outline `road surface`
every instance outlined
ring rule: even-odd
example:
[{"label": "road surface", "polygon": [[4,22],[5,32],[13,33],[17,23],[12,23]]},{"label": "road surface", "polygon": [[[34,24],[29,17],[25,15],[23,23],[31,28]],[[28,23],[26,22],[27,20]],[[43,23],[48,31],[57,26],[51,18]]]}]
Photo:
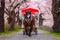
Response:
[{"label": "road surface", "polygon": [[8,35],[6,36],[0,36],[0,40],[60,40],[60,39],[58,39],[50,35],[46,35],[48,34],[42,32],[38,32],[38,35],[34,35],[34,33],[32,33],[32,37],[28,37],[28,36],[22,34],[22,32],[20,32],[9,36]]}]

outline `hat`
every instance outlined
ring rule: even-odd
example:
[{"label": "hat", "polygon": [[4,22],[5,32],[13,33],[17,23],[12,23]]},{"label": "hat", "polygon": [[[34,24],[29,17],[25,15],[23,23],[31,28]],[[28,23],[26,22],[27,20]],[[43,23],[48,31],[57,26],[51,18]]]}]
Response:
[{"label": "hat", "polygon": [[31,16],[31,12],[28,11],[27,10],[26,15],[30,14]]}]

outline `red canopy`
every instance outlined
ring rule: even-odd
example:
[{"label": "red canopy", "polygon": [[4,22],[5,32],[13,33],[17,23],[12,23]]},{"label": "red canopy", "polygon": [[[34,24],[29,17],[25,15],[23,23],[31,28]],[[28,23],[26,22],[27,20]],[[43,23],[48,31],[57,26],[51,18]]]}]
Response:
[{"label": "red canopy", "polygon": [[21,11],[23,12],[21,13],[26,14],[27,10],[28,11],[35,15],[36,12],[39,12],[39,10],[32,8],[27,8]]}]

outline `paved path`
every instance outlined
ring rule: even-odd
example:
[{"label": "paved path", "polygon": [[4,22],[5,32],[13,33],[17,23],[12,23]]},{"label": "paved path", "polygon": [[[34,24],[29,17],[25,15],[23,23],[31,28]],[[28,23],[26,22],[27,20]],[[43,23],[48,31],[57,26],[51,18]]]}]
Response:
[{"label": "paved path", "polygon": [[0,36],[0,40],[60,40],[56,38],[46,34],[47,33],[39,32],[38,31],[38,35],[33,35],[34,33],[33,34],[32,32],[32,37],[28,37],[28,36],[22,34],[22,32],[12,35],[8,36],[9,35],[1,37]]}]

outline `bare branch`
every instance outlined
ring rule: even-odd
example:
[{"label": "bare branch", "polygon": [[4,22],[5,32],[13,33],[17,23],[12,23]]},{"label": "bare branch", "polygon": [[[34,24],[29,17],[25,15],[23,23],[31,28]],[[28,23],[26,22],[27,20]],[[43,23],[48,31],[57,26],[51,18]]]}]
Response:
[{"label": "bare branch", "polygon": [[13,1],[9,0],[10,3]]},{"label": "bare branch", "polygon": [[[13,11],[18,7],[18,11],[16,13],[18,13],[20,9],[19,8],[22,4],[25,3],[26,1],[22,1],[23,2],[17,3],[14,7],[13,6],[16,0],[13,1],[13,3],[9,7],[10,7],[9,9],[8,8],[5,8],[5,12],[7,15],[10,15],[9,13],[10,13],[10,9],[12,7],[14,8],[11,10],[11,13],[13,13]],[[9,0],[11,2],[11,0]],[[26,7],[27,8],[28,6]],[[19,7],[18,6],[19,6]],[[23,9],[24,9],[24,8]]]},{"label": "bare branch", "polygon": [[14,7],[13,6],[16,0],[14,0],[10,6],[10,7]]},{"label": "bare branch", "polygon": [[20,6],[26,2],[23,1],[14,6],[12,12],[20,5]]},{"label": "bare branch", "polygon": [[27,7],[19,9],[18,7],[18,11],[16,12],[17,14],[19,10],[22,10],[30,6],[27,6]]},{"label": "bare branch", "polygon": [[8,15],[9,15],[7,11],[4,10],[4,12]]},{"label": "bare branch", "polygon": [[5,10],[8,12],[9,11],[8,8],[5,7]]},{"label": "bare branch", "polygon": [[9,11],[8,8],[5,7],[4,11],[8,16],[9,12],[8,14]]}]

